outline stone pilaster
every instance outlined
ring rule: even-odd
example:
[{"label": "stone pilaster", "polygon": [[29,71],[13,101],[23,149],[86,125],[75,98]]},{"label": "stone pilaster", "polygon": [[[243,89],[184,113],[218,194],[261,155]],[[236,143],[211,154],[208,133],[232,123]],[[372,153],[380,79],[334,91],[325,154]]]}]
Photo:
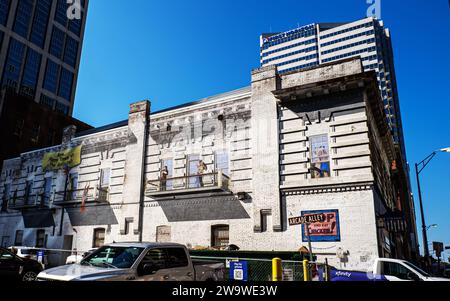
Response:
[{"label": "stone pilaster", "polygon": [[254,202],[253,207],[254,231],[257,232],[261,231],[261,212],[272,211],[273,231],[282,231],[280,200],[279,157],[279,134],[278,107],[276,99],[272,92],[278,88],[279,80],[276,66],[269,66],[257,69],[252,72],[252,99],[251,103],[252,117],[252,153],[253,175],[253,186]]},{"label": "stone pilaster", "polygon": [[141,101],[130,105],[128,128],[128,144],[126,147],[125,177],[123,191],[123,203],[131,205],[121,207],[123,214],[119,223],[121,230],[125,229],[126,220],[133,220],[133,225],[129,225],[134,231],[130,231],[127,239],[136,240],[140,239],[139,225],[141,221],[141,213],[140,206],[143,200],[145,183],[144,182],[144,168],[147,139],[147,133],[149,124],[150,108],[151,106],[149,101]]}]

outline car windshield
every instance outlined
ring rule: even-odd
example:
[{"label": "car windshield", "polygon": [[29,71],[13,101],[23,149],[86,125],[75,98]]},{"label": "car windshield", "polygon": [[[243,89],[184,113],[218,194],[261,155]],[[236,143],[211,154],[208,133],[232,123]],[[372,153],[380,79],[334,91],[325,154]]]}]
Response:
[{"label": "car windshield", "polygon": [[422,276],[427,277],[431,277],[430,275],[418,267],[410,263],[405,261],[404,263],[409,267],[411,268],[422,275]]},{"label": "car windshield", "polygon": [[100,267],[113,268],[131,268],[131,267],[137,259],[144,249],[135,247],[124,247],[106,246],[97,250],[93,253],[88,256],[83,260],[81,262],[82,265],[88,265]]}]

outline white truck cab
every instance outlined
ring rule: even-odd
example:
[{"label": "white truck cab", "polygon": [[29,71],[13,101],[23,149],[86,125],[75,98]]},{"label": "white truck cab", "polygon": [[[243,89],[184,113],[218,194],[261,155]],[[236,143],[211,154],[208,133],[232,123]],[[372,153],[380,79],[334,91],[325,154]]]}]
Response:
[{"label": "white truck cab", "polygon": [[434,277],[430,275],[418,267],[409,262],[404,260],[385,258],[379,258],[375,260],[372,273],[376,275],[381,275],[385,276],[387,280],[392,281],[450,281],[450,279]]},{"label": "white truck cab", "polygon": [[378,258],[374,260],[372,271],[355,271],[337,270],[335,269],[331,270],[331,281],[450,281],[450,279],[434,277],[430,275],[418,267],[404,260],[385,258]]}]

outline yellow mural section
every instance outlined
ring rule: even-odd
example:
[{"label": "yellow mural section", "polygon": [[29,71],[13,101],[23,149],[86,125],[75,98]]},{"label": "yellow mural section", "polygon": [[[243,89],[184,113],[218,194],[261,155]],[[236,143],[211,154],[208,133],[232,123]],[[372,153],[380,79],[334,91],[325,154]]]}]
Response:
[{"label": "yellow mural section", "polygon": [[77,147],[58,152],[54,152],[45,154],[43,158],[42,167],[44,171],[56,170],[64,168],[66,165],[70,168],[77,166],[81,163],[81,153],[82,146]]}]

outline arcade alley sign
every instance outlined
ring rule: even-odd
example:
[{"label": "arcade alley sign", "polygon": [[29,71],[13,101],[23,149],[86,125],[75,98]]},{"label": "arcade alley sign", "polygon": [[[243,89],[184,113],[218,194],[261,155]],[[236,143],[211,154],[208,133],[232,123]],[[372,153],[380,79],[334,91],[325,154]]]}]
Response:
[{"label": "arcade alley sign", "polygon": [[63,168],[67,166],[67,167],[72,168],[80,164],[81,162],[81,151],[82,145],[77,147],[68,149],[63,151],[57,152],[53,152],[45,154],[42,161],[42,167],[44,171],[58,170]]},{"label": "arcade alley sign", "polygon": [[318,214],[305,215],[298,217],[289,218],[289,225],[291,226],[308,224],[319,223],[324,222],[326,217],[325,216],[322,212]]}]

